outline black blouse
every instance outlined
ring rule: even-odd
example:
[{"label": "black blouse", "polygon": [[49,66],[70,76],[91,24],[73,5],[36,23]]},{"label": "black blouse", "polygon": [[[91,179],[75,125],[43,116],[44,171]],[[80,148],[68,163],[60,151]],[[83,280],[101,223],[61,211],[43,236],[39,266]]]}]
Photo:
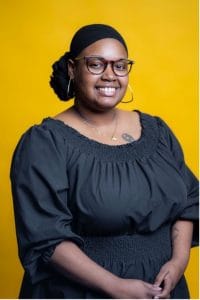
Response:
[{"label": "black blouse", "polygon": [[128,233],[152,233],[164,224],[172,224],[178,219],[194,221],[195,226],[193,237],[193,245],[197,244],[198,216],[198,181],[185,163],[182,150],[178,141],[170,129],[160,118],[140,113],[140,119],[142,127],[142,134],[139,140],[128,144],[113,146],[100,143],[86,137],[61,121],[50,118],[44,119],[41,124],[31,127],[22,137],[14,153],[11,170],[11,176],[19,251],[19,255],[24,268],[33,284],[51,275],[45,267],[57,244],[65,240],[72,240],[80,246],[84,245],[84,237],[90,235],[98,236],[117,235]]}]

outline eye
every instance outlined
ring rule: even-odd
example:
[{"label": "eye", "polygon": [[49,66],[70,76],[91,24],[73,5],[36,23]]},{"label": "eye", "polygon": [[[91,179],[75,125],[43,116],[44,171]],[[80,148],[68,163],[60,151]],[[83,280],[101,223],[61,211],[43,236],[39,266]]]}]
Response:
[{"label": "eye", "polygon": [[101,60],[97,59],[90,59],[89,58],[88,63],[89,68],[98,69],[100,69],[104,67],[104,64]]},{"label": "eye", "polygon": [[117,70],[127,70],[128,65],[126,61],[118,61],[114,63],[114,68]]}]

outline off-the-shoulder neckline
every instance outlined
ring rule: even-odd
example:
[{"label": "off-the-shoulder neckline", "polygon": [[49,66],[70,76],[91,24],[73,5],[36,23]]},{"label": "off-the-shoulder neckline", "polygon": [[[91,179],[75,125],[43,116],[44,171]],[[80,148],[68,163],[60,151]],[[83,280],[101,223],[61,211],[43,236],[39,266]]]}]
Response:
[{"label": "off-the-shoulder neckline", "polygon": [[141,129],[141,133],[140,137],[136,140],[132,142],[128,143],[119,144],[115,145],[103,143],[93,139],[83,134],[73,127],[61,120],[53,118],[54,117],[47,117],[43,120],[43,124],[45,122],[49,122],[53,124],[55,124],[62,127],[65,131],[66,130],[78,138],[83,141],[85,141],[96,146],[98,146],[108,148],[124,148],[129,147],[133,145],[138,144],[142,141],[145,135],[146,128],[145,121],[145,114],[138,110],[133,110],[138,113],[140,122]]},{"label": "off-the-shoulder neckline", "polygon": [[115,145],[105,144],[89,138],[60,120],[54,119],[50,117],[45,118],[42,123],[42,126],[54,134],[58,135],[63,138],[64,144],[72,149],[84,154],[88,154],[93,156],[101,160],[107,161],[124,162],[129,161],[133,161],[136,159],[142,159],[148,157],[155,152],[159,139],[159,132],[157,119],[154,117],[145,113],[138,111],[140,116],[140,121],[142,129],[141,135],[139,139],[131,143]]}]

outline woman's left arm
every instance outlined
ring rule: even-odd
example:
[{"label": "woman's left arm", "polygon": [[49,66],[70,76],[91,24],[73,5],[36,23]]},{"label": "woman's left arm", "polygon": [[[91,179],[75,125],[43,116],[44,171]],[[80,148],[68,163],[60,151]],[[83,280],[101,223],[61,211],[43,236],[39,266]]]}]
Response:
[{"label": "woman's left arm", "polygon": [[170,298],[170,292],[173,290],[183,274],[187,266],[189,260],[191,244],[193,229],[193,223],[189,221],[181,220],[177,220],[174,224],[172,228],[172,258],[166,263],[162,267],[155,280],[155,285],[161,286],[163,287],[162,291],[158,297],[161,298]]}]

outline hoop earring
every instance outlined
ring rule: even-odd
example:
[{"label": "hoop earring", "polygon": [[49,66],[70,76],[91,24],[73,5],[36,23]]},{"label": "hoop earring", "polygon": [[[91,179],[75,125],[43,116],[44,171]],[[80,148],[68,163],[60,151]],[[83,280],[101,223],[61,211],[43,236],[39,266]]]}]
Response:
[{"label": "hoop earring", "polygon": [[69,96],[69,93],[72,79],[70,77],[67,87],[67,96]]},{"label": "hoop earring", "polygon": [[121,101],[121,103],[129,103],[133,101],[133,90],[130,85],[129,83],[128,86],[128,87],[130,91],[131,95],[131,99],[127,101]]}]

